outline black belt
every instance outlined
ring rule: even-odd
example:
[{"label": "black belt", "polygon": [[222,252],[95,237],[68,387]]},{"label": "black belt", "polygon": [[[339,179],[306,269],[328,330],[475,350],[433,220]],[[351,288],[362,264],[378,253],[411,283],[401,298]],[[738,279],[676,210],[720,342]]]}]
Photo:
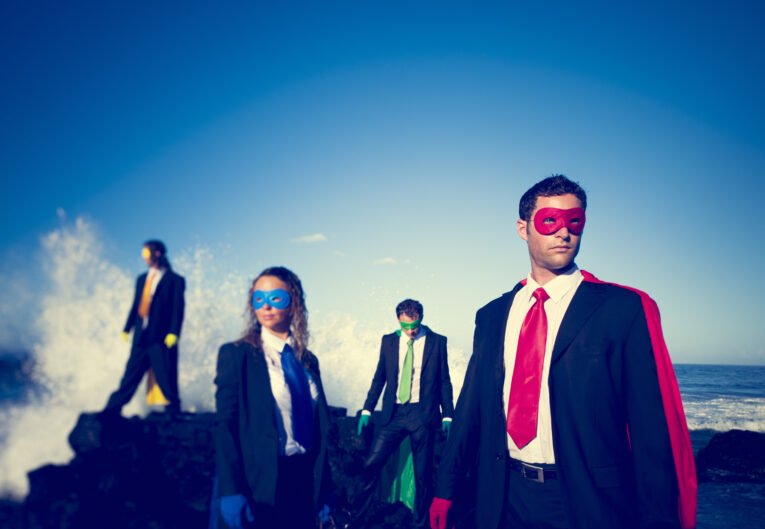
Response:
[{"label": "black belt", "polygon": [[543,483],[547,480],[552,479],[557,479],[557,471],[553,465],[546,465],[542,466],[529,464],[521,461],[510,458],[508,458],[509,467],[514,470],[519,472],[523,477],[532,481]]}]

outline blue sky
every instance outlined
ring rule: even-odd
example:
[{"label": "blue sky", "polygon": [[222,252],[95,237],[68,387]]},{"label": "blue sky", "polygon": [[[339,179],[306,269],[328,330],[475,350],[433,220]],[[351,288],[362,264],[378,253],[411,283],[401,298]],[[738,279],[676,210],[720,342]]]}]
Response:
[{"label": "blue sky", "polygon": [[[522,4],[469,2],[353,2],[196,3],[6,2],[0,9],[0,176],[0,242],[5,280],[40,257],[39,237],[82,215],[98,226],[108,259],[134,275],[141,270],[140,243],[151,236],[165,240],[172,256],[201,245],[215,253],[219,275],[234,271],[251,278],[267,265],[284,264],[302,276],[312,314],[346,313],[383,331],[394,327],[393,306],[404,297],[415,297],[425,304],[426,322],[469,351],[474,311],[528,274],[528,255],[515,231],[518,197],[537,180],[559,171],[580,182],[589,193],[588,220],[578,263],[603,279],[646,289],[659,303],[671,352],[676,362],[765,363],[761,232],[765,138],[763,8],[756,2],[643,2],[633,8],[616,2]],[[31,280],[32,300],[46,285]],[[299,242],[300,238],[317,234],[319,242]]]}]

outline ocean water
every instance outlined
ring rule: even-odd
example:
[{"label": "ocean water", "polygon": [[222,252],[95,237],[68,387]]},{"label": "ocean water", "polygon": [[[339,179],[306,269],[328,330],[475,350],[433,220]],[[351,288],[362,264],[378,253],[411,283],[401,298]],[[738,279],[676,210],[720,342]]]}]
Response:
[{"label": "ocean water", "polygon": [[[683,401],[693,446],[695,452],[704,447],[715,433],[735,429],[765,432],[765,366],[744,366],[679,364],[674,366]],[[699,483],[698,529],[723,529],[763,527],[765,516],[765,484],[737,483]]]}]

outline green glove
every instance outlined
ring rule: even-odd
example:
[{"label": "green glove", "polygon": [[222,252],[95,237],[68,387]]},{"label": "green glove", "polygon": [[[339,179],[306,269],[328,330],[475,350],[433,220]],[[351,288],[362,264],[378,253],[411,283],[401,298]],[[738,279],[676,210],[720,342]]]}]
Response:
[{"label": "green glove", "polygon": [[361,414],[359,418],[357,432],[357,436],[361,436],[364,428],[369,424],[370,420],[370,415],[365,414]]},{"label": "green glove", "polygon": [[129,340],[129,333],[127,332],[122,332],[122,339],[126,342],[130,341]]},{"label": "green glove", "polygon": [[444,420],[442,423],[442,432],[446,433],[447,439],[448,439],[450,432],[452,420]]},{"label": "green glove", "polygon": [[167,348],[171,348],[176,344],[178,340],[178,336],[174,334],[170,333],[165,336],[164,342]]}]

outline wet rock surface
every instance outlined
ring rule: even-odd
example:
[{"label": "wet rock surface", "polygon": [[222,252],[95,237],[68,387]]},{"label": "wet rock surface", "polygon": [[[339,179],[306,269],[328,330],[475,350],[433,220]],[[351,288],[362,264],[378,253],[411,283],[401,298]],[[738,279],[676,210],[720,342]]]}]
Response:
[{"label": "wet rock surface", "polygon": [[698,478],[700,482],[710,481],[725,482],[765,483],[765,434],[761,433],[741,430],[731,430],[727,432],[715,434],[706,447],[700,450],[696,458]]},{"label": "wet rock surface", "polygon": [[[75,529],[97,527],[116,529],[163,529],[167,528],[202,529],[208,527],[214,463],[212,432],[215,416],[211,413],[154,413],[144,418],[111,417],[95,414],[82,414],[68,439],[76,455],[67,465],[46,465],[29,473],[30,491],[23,503],[0,498],[0,527],[7,529]],[[705,526],[704,518],[713,518],[714,512],[705,512],[702,500],[705,486],[740,486],[765,483],[765,434],[736,430],[714,435],[707,446],[698,452],[697,461],[700,486],[699,527]],[[332,408],[332,424],[329,435],[329,453],[336,493],[336,527],[344,527],[351,515],[348,500],[358,489],[364,458],[374,435],[374,428],[367,428],[363,437],[356,436],[357,418],[345,416],[345,409]],[[403,505],[378,502],[370,510],[363,526],[368,529],[387,529],[410,528],[411,512]],[[459,527],[470,527],[469,505],[454,505],[463,520]],[[437,468],[445,440],[440,432],[436,438],[435,463]],[[469,479],[463,496],[470,496]]]}]

